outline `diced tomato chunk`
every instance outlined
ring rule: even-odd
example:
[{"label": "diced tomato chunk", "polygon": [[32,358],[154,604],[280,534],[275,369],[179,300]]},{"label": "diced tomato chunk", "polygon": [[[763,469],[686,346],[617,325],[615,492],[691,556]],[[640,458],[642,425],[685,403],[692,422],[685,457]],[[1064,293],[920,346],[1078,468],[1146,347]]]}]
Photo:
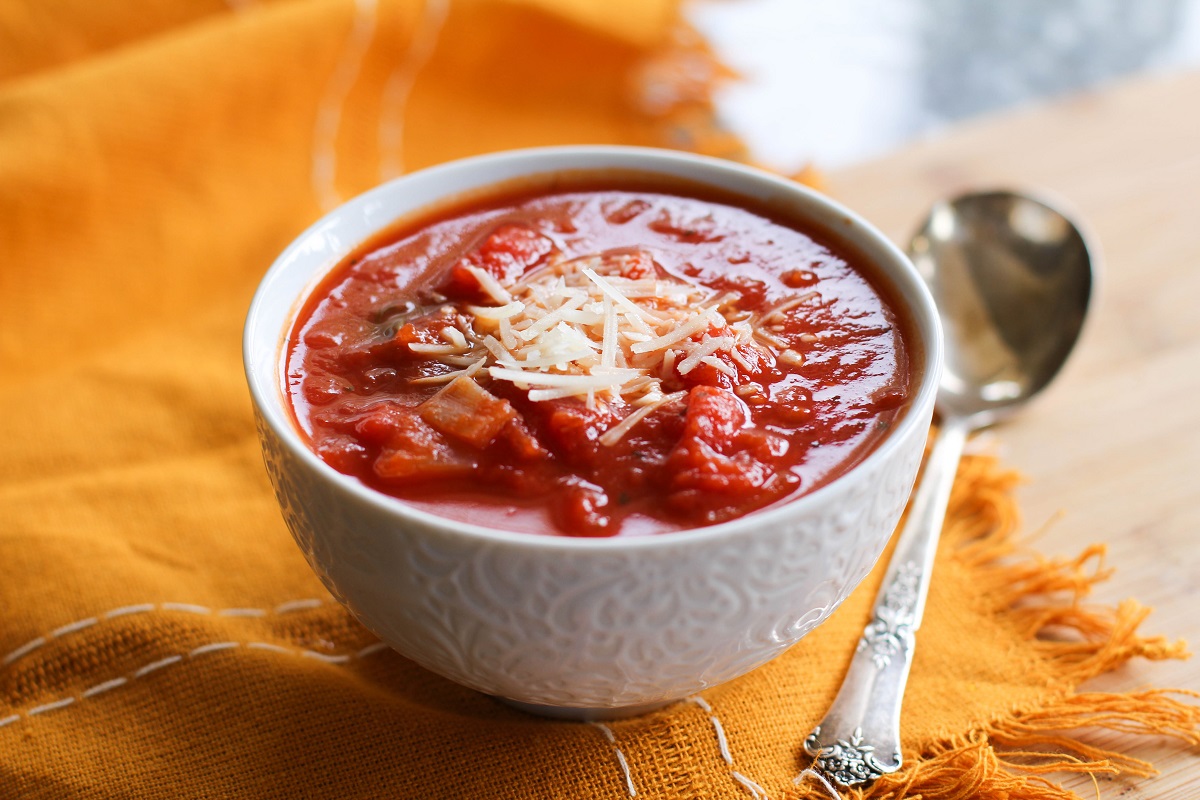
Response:
[{"label": "diced tomato chunk", "polygon": [[432,479],[468,475],[475,467],[475,461],[457,451],[449,441],[420,418],[414,409],[386,402],[369,410],[355,423],[354,429],[360,440],[378,446],[381,452],[373,464],[373,470],[378,477],[386,479]]},{"label": "diced tomato chunk", "polygon": [[351,472],[358,469],[364,462],[370,464],[370,455],[368,450],[351,436],[345,435],[331,435],[322,440],[316,448],[319,455],[328,463],[336,469],[343,472]]},{"label": "diced tomato chunk", "polygon": [[[486,269],[499,279],[514,279],[527,268],[538,262],[554,248],[551,240],[527,226],[509,224],[499,228],[490,235],[476,252],[479,265]],[[514,268],[519,272],[515,275],[506,272]]]},{"label": "diced tomato chunk", "polygon": [[[679,372],[677,362],[673,374],[674,378],[687,387],[706,386],[729,390],[751,380],[773,382],[781,373],[767,359],[758,347],[742,342],[733,345],[732,352],[724,346],[712,353],[708,357],[725,365],[720,368],[706,361],[695,365],[685,374]],[[720,329],[711,326],[691,337],[690,341],[700,344],[711,338],[729,338],[729,329]]]},{"label": "diced tomato chunk", "polygon": [[458,439],[478,449],[485,447],[512,421],[517,418],[517,413],[509,402],[499,398],[479,386],[473,378],[464,375],[456,378],[431,398],[420,405],[417,410],[422,419],[439,432]]},{"label": "diced tomato chunk", "polygon": [[434,340],[431,332],[424,328],[419,328],[411,322],[407,322],[398,329],[394,338],[397,343],[406,345],[414,343],[430,343]]},{"label": "diced tomato chunk", "polygon": [[425,427],[415,416],[412,409],[392,402],[384,402],[369,408],[357,416],[353,429],[360,441],[370,445],[380,446],[389,444],[398,436],[406,436],[405,432],[411,430],[415,424]]},{"label": "diced tomato chunk", "polygon": [[721,275],[715,276],[710,285],[717,291],[723,293],[732,293],[738,297],[737,306],[744,309],[762,308],[765,302],[767,293],[767,286],[763,281],[743,275]]},{"label": "diced tomato chunk", "polygon": [[729,391],[708,386],[696,386],[690,392],[683,433],[667,460],[669,505],[694,517],[711,521],[727,515],[730,504],[765,486],[775,472],[764,461],[762,456],[769,456],[770,446],[764,442],[743,440],[748,414],[743,403]]},{"label": "diced tomato chunk", "polygon": [[[700,363],[686,375],[681,377],[682,382],[685,386],[694,387],[702,386],[722,390],[731,390],[736,384],[735,379],[721,370],[707,363]],[[728,358],[723,358],[721,354],[713,354],[717,358],[727,362]]]},{"label": "diced tomato chunk", "polygon": [[746,451],[760,461],[777,460],[787,453],[790,448],[789,440],[780,434],[761,428],[749,428],[742,431],[739,437],[739,445]]},{"label": "diced tomato chunk", "polygon": [[549,456],[548,452],[538,441],[520,418],[516,417],[509,422],[501,433],[501,437],[505,439],[511,446],[514,454],[519,460],[526,461],[545,458]]},{"label": "diced tomato chunk", "polygon": [[442,330],[449,327],[455,327],[454,317],[436,312],[427,314],[412,320],[399,327],[391,341],[395,344],[406,346],[412,344],[445,344],[442,334]]},{"label": "diced tomato chunk", "polygon": [[314,406],[325,406],[352,390],[352,386],[344,377],[329,375],[320,375],[315,373],[304,382],[302,389],[303,396],[306,401]]},{"label": "diced tomato chunk", "polygon": [[562,490],[555,508],[556,523],[565,531],[577,536],[605,536],[610,534],[613,520],[604,510],[609,504],[609,498],[601,489],[585,484],[570,484]]},{"label": "diced tomato chunk", "polygon": [[589,409],[579,401],[557,401],[547,417],[547,437],[552,449],[568,464],[583,467],[595,465],[600,451],[599,437],[614,421],[610,414],[596,409]]},{"label": "diced tomato chunk", "polygon": [[477,466],[474,461],[458,454],[447,448],[436,448],[423,451],[384,448],[374,463],[374,473],[382,479],[435,480],[469,476]]},{"label": "diced tomato chunk", "polygon": [[635,199],[624,202],[616,208],[607,211],[605,215],[606,220],[615,225],[622,225],[629,222],[651,208],[650,204],[644,200],[640,199]]},{"label": "diced tomato chunk", "polygon": [[478,296],[482,288],[477,278],[468,270],[467,266],[479,268],[496,278],[502,285],[517,280],[524,272],[544,259],[554,248],[553,241],[525,225],[505,224],[493,231],[478,248],[467,255],[451,270],[446,292],[453,296]]},{"label": "diced tomato chunk", "polygon": [[751,453],[744,451],[729,455],[721,453],[705,442],[694,441],[676,449],[668,460],[668,467],[671,471],[671,487],[673,491],[690,489],[727,494],[747,491],[763,486],[770,477],[772,471]]},{"label": "diced tomato chunk", "polygon": [[621,277],[632,280],[637,280],[653,276],[657,270],[652,256],[644,250],[635,250],[628,253],[621,253],[616,260]]},{"label": "diced tomato chunk", "polygon": [[720,452],[729,452],[740,430],[747,424],[748,414],[744,403],[730,391],[710,386],[696,386],[690,390],[682,442],[690,440],[702,441]]}]

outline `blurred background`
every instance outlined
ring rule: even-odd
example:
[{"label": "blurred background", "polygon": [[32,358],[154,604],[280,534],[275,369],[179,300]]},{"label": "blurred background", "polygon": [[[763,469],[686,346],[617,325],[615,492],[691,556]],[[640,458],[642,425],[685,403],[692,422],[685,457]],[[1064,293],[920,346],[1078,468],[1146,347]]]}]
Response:
[{"label": "blurred background", "polygon": [[1200,64],[1200,0],[886,0],[691,0],[687,16],[725,64],[737,71],[743,80],[724,83],[717,91],[717,107],[724,124],[746,143],[754,160],[787,173],[811,162],[826,170],[855,163],[963,119],[1095,88],[1135,74],[1175,70]]}]

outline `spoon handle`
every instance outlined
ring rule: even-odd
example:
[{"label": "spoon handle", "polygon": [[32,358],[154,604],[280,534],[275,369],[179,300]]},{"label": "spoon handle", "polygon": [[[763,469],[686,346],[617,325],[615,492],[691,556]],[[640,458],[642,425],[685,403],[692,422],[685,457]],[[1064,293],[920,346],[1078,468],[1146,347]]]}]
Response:
[{"label": "spoon handle", "polygon": [[920,627],[936,549],[968,427],[963,420],[951,418],[943,421],[934,445],[875,602],[872,619],[860,639],[839,692],[823,720],[804,741],[805,750],[814,757],[813,769],[840,786],[849,786],[869,782],[900,768],[902,760],[900,744],[900,711],[915,644],[914,632]]}]

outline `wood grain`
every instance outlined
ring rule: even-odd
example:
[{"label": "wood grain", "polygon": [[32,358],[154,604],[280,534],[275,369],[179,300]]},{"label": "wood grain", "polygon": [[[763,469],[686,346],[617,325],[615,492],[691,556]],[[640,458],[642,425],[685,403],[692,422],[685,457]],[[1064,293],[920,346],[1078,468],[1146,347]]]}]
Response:
[{"label": "wood grain", "polygon": [[[967,188],[1020,187],[1045,193],[1082,219],[1102,257],[1100,282],[1083,341],[1055,385],[1021,416],[990,433],[1000,455],[1030,479],[1019,495],[1027,529],[1046,527],[1037,544],[1044,552],[1073,554],[1092,542],[1106,542],[1115,577],[1098,588],[1094,599],[1112,603],[1130,596],[1156,608],[1143,631],[1184,638],[1200,649],[1200,72],[1147,79],[1015,114],[979,120],[881,159],[830,175],[830,190],[902,244],[933,200]],[[1163,773],[1152,779],[1100,780],[1104,798],[1173,800],[1200,797],[1200,753],[1173,743],[1096,732],[1088,739],[1154,762]],[[1200,690],[1200,670],[1194,662],[1135,663],[1088,685],[1090,689],[1119,690],[1156,686]],[[1095,794],[1091,779],[1067,776],[1063,783],[1087,798]]]}]

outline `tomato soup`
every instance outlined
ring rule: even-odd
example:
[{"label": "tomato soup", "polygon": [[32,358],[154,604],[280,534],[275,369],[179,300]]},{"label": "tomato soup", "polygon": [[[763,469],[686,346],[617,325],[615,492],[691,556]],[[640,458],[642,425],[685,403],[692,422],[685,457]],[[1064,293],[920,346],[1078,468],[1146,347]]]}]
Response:
[{"label": "tomato soup", "polygon": [[332,467],[381,492],[440,516],[505,530],[585,536],[640,535],[713,525],[797,497],[828,483],[863,459],[884,437],[915,391],[904,320],[899,318],[885,288],[834,236],[743,203],[678,187],[613,184],[494,194],[399,226],[361,248],[330,272],[307,301],[288,340],[286,387],[297,422],[313,450]]}]

